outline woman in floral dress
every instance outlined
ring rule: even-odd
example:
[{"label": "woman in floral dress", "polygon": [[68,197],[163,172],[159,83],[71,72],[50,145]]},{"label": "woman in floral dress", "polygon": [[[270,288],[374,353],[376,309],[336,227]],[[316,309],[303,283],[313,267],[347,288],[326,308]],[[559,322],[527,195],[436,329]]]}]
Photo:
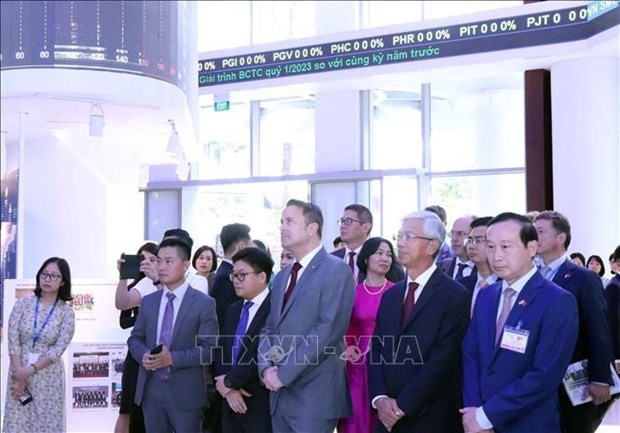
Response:
[{"label": "woman in floral dress", "polygon": [[[70,268],[65,259],[53,257],[46,260],[37,273],[35,295],[18,299],[10,315],[8,327],[8,339],[10,362],[10,375],[8,381],[3,429],[4,433],[46,432],[57,433],[66,431],[65,407],[65,374],[62,356],[72,339],[75,328],[74,310],[67,303],[71,298],[71,285]],[[31,402],[26,398],[28,393],[32,396]]]}]

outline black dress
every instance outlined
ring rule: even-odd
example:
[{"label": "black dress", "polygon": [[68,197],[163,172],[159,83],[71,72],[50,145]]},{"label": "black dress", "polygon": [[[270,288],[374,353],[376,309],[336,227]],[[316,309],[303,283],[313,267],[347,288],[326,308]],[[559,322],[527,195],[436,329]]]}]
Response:
[{"label": "black dress", "polygon": [[[139,363],[133,358],[128,350],[124,363],[123,372],[121,383],[121,397],[119,414],[128,414],[130,418],[129,433],[146,433],[141,407],[134,403],[135,392],[139,370]],[[121,311],[119,320],[121,328],[126,329],[134,326],[140,308],[136,307],[132,309]]]}]

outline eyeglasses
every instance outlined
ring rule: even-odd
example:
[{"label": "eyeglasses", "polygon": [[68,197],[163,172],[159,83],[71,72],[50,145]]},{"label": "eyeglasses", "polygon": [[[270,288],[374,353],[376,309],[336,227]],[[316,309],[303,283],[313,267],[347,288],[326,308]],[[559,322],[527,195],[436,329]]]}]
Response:
[{"label": "eyeglasses", "polygon": [[57,281],[62,278],[62,274],[50,273],[43,271],[40,275],[41,280],[45,280],[49,278],[52,281]]},{"label": "eyeglasses", "polygon": [[249,272],[245,273],[241,272],[238,273],[233,273],[229,274],[229,278],[231,282],[235,282],[234,281],[236,278],[239,282],[243,282],[248,274],[258,274],[258,272]]},{"label": "eyeglasses", "polygon": [[486,238],[484,237],[477,237],[471,238],[473,237],[467,237],[464,243],[466,244],[464,245],[475,245],[477,246],[482,245],[486,243]]},{"label": "eyeglasses", "polygon": [[464,237],[468,235],[469,233],[469,232],[457,230],[458,231],[452,230],[448,233],[449,238],[450,237]]},{"label": "eyeglasses", "polygon": [[361,224],[364,223],[364,222],[358,219],[357,219],[349,217],[345,218],[341,218],[337,220],[337,223],[340,225],[350,225],[354,222],[357,222]]},{"label": "eyeglasses", "polygon": [[408,242],[413,240],[416,239],[421,239],[429,241],[433,241],[435,239],[431,238],[417,235],[413,233],[409,232],[398,232],[397,234],[393,236],[393,240],[395,241],[399,241],[404,240]]}]

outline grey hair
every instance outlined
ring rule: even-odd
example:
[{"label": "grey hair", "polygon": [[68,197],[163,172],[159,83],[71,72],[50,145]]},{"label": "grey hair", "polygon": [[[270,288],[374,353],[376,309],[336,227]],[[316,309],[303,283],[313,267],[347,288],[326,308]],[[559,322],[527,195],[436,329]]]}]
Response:
[{"label": "grey hair", "polygon": [[423,210],[410,213],[406,215],[402,218],[402,222],[411,219],[418,219],[423,221],[423,235],[439,242],[440,247],[444,243],[446,235],[446,229],[444,224],[436,214],[432,212]]}]

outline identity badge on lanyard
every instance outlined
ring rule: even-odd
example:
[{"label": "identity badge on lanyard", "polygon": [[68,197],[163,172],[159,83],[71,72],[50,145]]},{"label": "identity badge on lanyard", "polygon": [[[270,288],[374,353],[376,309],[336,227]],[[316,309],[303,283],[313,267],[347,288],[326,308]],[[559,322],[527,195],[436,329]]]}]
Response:
[{"label": "identity badge on lanyard", "polygon": [[[58,302],[57,298],[51,309],[48,313],[46,318],[42,325],[40,330],[37,331],[38,321],[39,302],[39,298],[37,297],[34,315],[34,319],[32,341],[32,349],[34,352],[35,345],[45,328],[54,312]],[[38,360],[40,355],[36,353],[29,353],[29,363],[34,363]]]}]

